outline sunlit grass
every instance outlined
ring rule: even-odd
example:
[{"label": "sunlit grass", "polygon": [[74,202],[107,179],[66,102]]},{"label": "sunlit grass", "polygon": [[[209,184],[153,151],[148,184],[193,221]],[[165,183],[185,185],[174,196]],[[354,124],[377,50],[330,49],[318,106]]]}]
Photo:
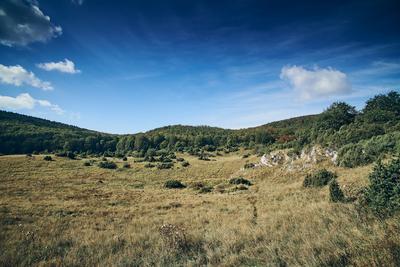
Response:
[{"label": "sunlit grass", "polygon": [[[133,157],[127,159],[132,168],[122,168],[124,161],[110,158],[120,167],[116,170],[101,169],[95,164],[88,166],[83,165],[84,160],[71,160],[53,156],[53,161],[44,161],[42,156],[27,157],[23,156],[0,156],[0,264],[10,266],[18,265],[133,266],[175,265],[252,266],[282,266],[286,265],[323,266],[342,265],[371,266],[395,266],[399,264],[400,246],[398,217],[382,223],[367,214],[359,214],[354,203],[345,204],[330,203],[327,186],[321,189],[301,187],[306,173],[324,167],[337,173],[339,183],[347,194],[352,194],[367,184],[371,166],[352,169],[337,168],[326,162],[307,168],[289,171],[279,167],[270,168],[242,169],[246,162],[257,162],[255,155],[244,159],[238,153],[203,161],[187,155],[179,155],[190,162],[189,168],[176,163],[173,169],[144,168],[144,163],[134,163]],[[175,224],[184,234],[184,245],[176,247],[165,241],[160,233],[160,227],[165,224]],[[253,183],[247,190],[233,190],[235,185],[230,185],[228,179],[241,176]],[[190,185],[200,180],[215,189],[209,193],[200,193]],[[166,189],[163,184],[170,179],[178,180],[189,187],[182,189]],[[222,194],[217,187],[227,188]]]}]

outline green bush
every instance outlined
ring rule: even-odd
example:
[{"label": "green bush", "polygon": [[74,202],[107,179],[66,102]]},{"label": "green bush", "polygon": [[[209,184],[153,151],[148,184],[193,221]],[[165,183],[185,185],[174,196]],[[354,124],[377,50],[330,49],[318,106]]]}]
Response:
[{"label": "green bush", "polygon": [[244,166],[245,169],[250,169],[255,167],[255,164],[253,163],[246,163]]},{"label": "green bush", "polygon": [[253,184],[248,180],[242,177],[236,177],[238,178],[233,178],[229,180],[230,185],[231,184],[240,185],[240,184],[244,185],[248,185],[249,186]]},{"label": "green bush", "polygon": [[184,167],[187,167],[191,164],[187,161],[183,161],[182,163],[181,161],[181,165]]},{"label": "green bush", "polygon": [[164,187],[170,189],[179,189],[187,187],[179,181],[177,180],[169,180],[165,182]]},{"label": "green bush", "polygon": [[122,160],[125,161],[127,161],[127,157],[125,155]]},{"label": "green bush", "polygon": [[52,161],[52,157],[47,155],[47,157],[46,155],[43,159],[46,161]]},{"label": "green bush", "polygon": [[68,151],[66,154],[66,156],[70,159],[75,159],[76,157],[75,153]]},{"label": "green bush", "polygon": [[150,163],[147,163],[143,166],[146,168],[151,168],[155,167],[155,165]]},{"label": "green bush", "polygon": [[86,166],[91,166],[91,165],[90,161],[84,161],[83,165]]},{"label": "green bush", "polygon": [[208,193],[212,192],[213,188],[212,186],[205,186],[201,188],[200,188],[198,192],[201,193]]},{"label": "green bush", "polygon": [[325,169],[322,169],[313,174],[307,174],[303,182],[303,186],[306,187],[321,187],[327,185],[329,182],[337,177],[336,174],[329,171]]},{"label": "green bush", "polygon": [[400,159],[396,159],[385,165],[380,162],[374,167],[373,172],[369,176],[370,185],[365,192],[365,199],[367,204],[372,211],[377,215],[381,217],[387,217],[394,214],[400,210]]},{"label": "green bush", "polygon": [[345,197],[336,179],[333,179],[329,184],[329,189],[330,201],[335,202],[343,202],[345,199]]},{"label": "green bush", "polygon": [[184,160],[184,158],[176,158],[176,161],[181,162],[185,161]]},{"label": "green bush", "polygon": [[367,140],[363,140],[355,144],[349,144],[344,146],[339,150],[338,157],[338,165],[346,167],[353,167],[365,165],[373,162],[377,160],[381,157],[386,154],[395,154],[400,146],[400,132],[394,132],[386,134],[373,137]]},{"label": "green bush", "polygon": [[158,170],[159,169],[168,169],[172,168],[174,164],[171,162],[164,162],[157,165]]},{"label": "green bush", "polygon": [[109,161],[101,161],[98,166],[101,168],[111,169],[115,169],[117,168],[117,164],[115,162]]}]

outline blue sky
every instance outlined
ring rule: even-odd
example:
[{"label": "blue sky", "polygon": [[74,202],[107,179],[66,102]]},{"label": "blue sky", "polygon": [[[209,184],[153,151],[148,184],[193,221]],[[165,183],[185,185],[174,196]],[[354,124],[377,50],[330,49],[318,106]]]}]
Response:
[{"label": "blue sky", "polygon": [[3,0],[0,4],[0,109],[8,110],[76,125],[85,128],[114,133],[132,133],[172,124],[209,125],[230,128],[257,126],[271,121],[320,112],[334,101],[345,101],[361,109],[365,100],[376,94],[400,89],[400,4],[396,1],[256,1],[249,0],[211,1],[168,1],[44,0]]}]

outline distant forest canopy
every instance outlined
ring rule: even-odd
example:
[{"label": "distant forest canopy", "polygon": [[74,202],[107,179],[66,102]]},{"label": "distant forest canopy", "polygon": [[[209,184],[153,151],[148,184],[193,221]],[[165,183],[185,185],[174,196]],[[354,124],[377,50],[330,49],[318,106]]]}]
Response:
[{"label": "distant forest canopy", "polygon": [[150,149],[151,153],[160,150],[172,152],[178,151],[196,154],[197,153],[217,151],[234,151],[240,148],[253,149],[256,153],[260,153],[277,148],[292,148],[297,154],[303,148],[314,144],[318,144],[339,150],[342,158],[352,157],[354,153],[369,154],[366,150],[371,149],[371,144],[382,146],[381,150],[396,152],[400,152],[399,142],[400,138],[400,94],[394,90],[386,94],[377,95],[367,101],[365,107],[358,112],[355,107],[343,102],[335,102],[320,114],[300,117],[275,122],[252,128],[234,130],[205,126],[184,126],[180,125],[168,126],[137,134],[121,135],[106,134],[60,123],[4,111],[0,111],[0,153],[7,154],[66,152],[82,153],[99,155],[103,154],[121,156],[127,155],[144,156]]}]

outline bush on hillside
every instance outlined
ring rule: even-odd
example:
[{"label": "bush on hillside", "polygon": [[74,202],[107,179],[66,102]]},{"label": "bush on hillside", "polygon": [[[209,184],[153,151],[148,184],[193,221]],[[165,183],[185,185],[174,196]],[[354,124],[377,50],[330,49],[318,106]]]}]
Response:
[{"label": "bush on hillside", "polygon": [[46,155],[43,159],[46,161],[52,161],[52,157],[47,155],[47,157]]},{"label": "bush on hillside", "polygon": [[383,135],[376,136],[367,140],[363,140],[355,144],[349,144],[344,146],[339,150],[338,155],[338,165],[346,167],[353,167],[365,165],[373,162],[377,160],[386,154],[395,154],[400,152],[400,132],[394,132]]},{"label": "bush on hillside", "polygon": [[303,186],[306,187],[321,187],[326,185],[332,180],[336,178],[337,176],[336,174],[325,169],[322,169],[312,174],[307,174],[303,182]]},{"label": "bush on hillside", "polygon": [[191,164],[187,161],[182,161],[184,162],[181,162],[182,167],[187,167]]},{"label": "bush on hillside", "polygon": [[174,164],[171,162],[164,162],[157,165],[158,170],[159,169],[168,169],[172,168]]},{"label": "bush on hillside", "polygon": [[400,159],[396,159],[385,165],[380,162],[374,167],[373,171],[369,176],[370,185],[365,192],[365,199],[367,204],[372,211],[377,215],[381,217],[387,217],[399,211],[400,211]]},{"label": "bush on hillside", "polygon": [[67,157],[70,159],[75,159],[76,157],[75,153],[74,153],[70,151],[69,150],[66,154],[66,158]]},{"label": "bush on hillside", "polygon": [[165,182],[164,187],[170,189],[179,189],[187,187],[179,181],[177,180],[169,180]]},{"label": "bush on hillside", "polygon": [[329,191],[330,201],[333,202],[343,202],[345,199],[344,193],[342,191],[336,179],[333,179],[329,184]]},{"label": "bush on hillside", "polygon": [[143,166],[146,168],[151,168],[155,167],[155,165],[151,163],[147,163]]},{"label": "bush on hillside", "polygon": [[131,165],[129,163],[125,162],[123,165],[123,168],[131,168]]},{"label": "bush on hillside", "polygon": [[245,169],[250,169],[255,167],[255,164],[253,163],[246,163],[244,166]]},{"label": "bush on hillside", "polygon": [[125,155],[122,160],[125,161],[127,161],[127,157]]},{"label": "bush on hillside", "polygon": [[91,166],[91,165],[90,161],[84,161],[83,166]]},{"label": "bush on hillside", "polygon": [[248,185],[249,186],[253,184],[248,180],[242,177],[237,177],[235,178],[231,178],[229,181],[230,184],[240,185],[240,184],[244,185]]},{"label": "bush on hillside", "polygon": [[117,164],[115,162],[109,161],[101,161],[98,166],[101,168],[111,169],[115,169],[117,168]]}]

